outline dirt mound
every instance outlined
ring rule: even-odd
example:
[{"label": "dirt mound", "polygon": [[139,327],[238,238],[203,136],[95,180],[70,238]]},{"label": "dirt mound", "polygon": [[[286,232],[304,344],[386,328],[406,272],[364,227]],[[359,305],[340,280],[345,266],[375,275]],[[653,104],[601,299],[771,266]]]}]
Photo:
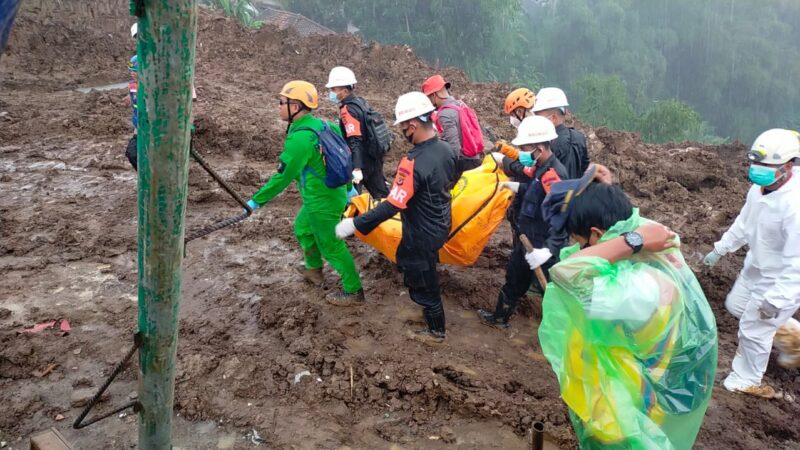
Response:
[{"label": "dirt mound", "polygon": [[[493,306],[510,249],[509,229],[503,225],[473,268],[443,267],[440,271],[448,320],[448,346],[432,349],[406,339],[407,331],[423,324],[419,309],[411,303],[392,264],[356,240],[348,241],[364,280],[369,305],[353,310],[333,309],[321,297],[336,286],[336,276],[326,268],[326,288],[307,287],[293,268],[302,258],[291,225],[301,202],[293,187],[245,222],[189,244],[185,261],[176,389],[176,445],[187,448],[225,448],[222,440],[234,436],[234,448],[249,448],[254,429],[274,448],[387,448],[395,442],[406,448],[527,448],[521,437],[533,421],[545,421],[551,441],[566,449],[576,445],[555,377],[539,351],[535,321],[523,313],[514,318],[512,330],[504,333],[480,325],[473,310]],[[0,196],[0,298],[6,299],[0,311],[0,401],[9,406],[0,413],[0,439],[9,441],[55,425],[82,448],[122,448],[136,440],[132,417],[107,419],[92,432],[66,429],[79,411],[70,401],[77,391],[97,385],[128,346],[136,318],[136,181],[122,153],[131,132],[125,90],[92,93],[50,92],[89,82],[103,84],[126,80],[125,62],[134,49],[128,34],[127,2],[24,2],[9,56],[3,58],[0,114],[0,188],[9,195]],[[284,82],[299,77],[324,86],[330,66],[350,66],[359,78],[358,92],[387,117],[392,117],[395,99],[438,70],[453,83],[453,93],[475,108],[483,124],[510,138],[514,132],[501,112],[507,85],[471,83],[459,69],[436,69],[416,58],[411,48],[365,44],[350,35],[302,38],[289,31],[243,30],[235,21],[201,11],[196,70],[195,147],[246,198],[274,173],[286,126],[277,117],[276,94]],[[720,333],[720,382],[736,349],[736,322],[721,307],[739,267],[742,258],[726,258],[714,272],[703,268],[699,261],[739,211],[747,188],[743,145],[646,145],[635,135],[573,123],[589,137],[591,158],[610,167],[642,213],[675,229],[718,317]],[[789,418],[797,414],[797,404],[758,401],[717,390],[698,440],[697,448],[794,448],[800,438]],[[188,230],[240,213],[241,209],[194,163],[189,172]],[[68,336],[46,332],[30,336],[16,333],[22,326],[60,317],[71,319],[73,330]],[[135,372],[129,369],[112,387],[108,409],[136,389]],[[797,396],[796,373],[770,366],[768,381]],[[387,160],[388,175],[409,144],[398,141]],[[323,99],[319,114],[334,120],[336,107]],[[38,42],[35,38],[54,28],[58,30]],[[58,365],[48,376],[40,373],[51,364]],[[56,414],[66,415],[66,422],[52,423]]]},{"label": "dirt mound", "polygon": [[58,90],[87,85],[110,78],[121,80],[126,78],[125,64],[135,51],[135,45],[129,34],[129,28],[135,22],[131,16],[127,16],[128,2],[121,0],[106,0],[94,2],[33,0],[22,2],[16,22],[11,34],[6,53],[3,57],[3,84],[10,87],[23,87],[47,90]]}]

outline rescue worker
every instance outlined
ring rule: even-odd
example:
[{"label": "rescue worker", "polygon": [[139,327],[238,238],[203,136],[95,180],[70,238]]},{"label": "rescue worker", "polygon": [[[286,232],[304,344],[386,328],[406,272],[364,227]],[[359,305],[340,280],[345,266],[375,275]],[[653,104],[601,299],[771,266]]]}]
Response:
[{"label": "rescue worker", "polygon": [[451,224],[451,198],[449,187],[455,182],[456,158],[449,146],[438,138],[431,116],[435,108],[422,92],[410,92],[399,97],[395,109],[396,118],[395,125],[400,125],[401,131],[406,140],[414,146],[400,162],[391,191],[386,200],[365,214],[357,217],[342,220],[336,228],[336,234],[341,240],[357,231],[366,235],[383,222],[400,213],[403,226],[401,239],[396,252],[396,261],[412,300],[423,307],[426,328],[413,333],[412,337],[425,343],[434,344],[443,342],[446,336],[445,317],[436,267],[438,262],[438,252],[447,240]]},{"label": "rescue worker", "polygon": [[389,193],[387,182],[383,172],[384,155],[373,149],[378,143],[368,142],[366,134],[367,126],[365,122],[366,114],[371,109],[365,99],[352,93],[357,81],[355,75],[349,68],[338,66],[331,70],[326,88],[330,89],[329,94],[329,100],[339,106],[340,120],[340,126],[343,131],[347,143],[352,152],[353,174],[353,182],[360,194],[362,185],[374,199],[384,199]]},{"label": "rescue worker", "polygon": [[522,121],[527,117],[534,115],[532,111],[536,100],[535,94],[530,90],[526,88],[518,88],[508,94],[504,102],[504,112],[509,115],[510,123],[515,129],[518,128]]},{"label": "rescue worker", "polygon": [[[533,116],[532,109],[535,103],[535,94],[530,90],[526,88],[520,88],[509,93],[504,102],[504,112],[509,115],[511,125],[516,129],[525,118]],[[512,226],[512,234],[515,228],[516,221],[520,211],[522,203],[522,195],[515,195],[513,202],[507,211],[506,217]],[[496,142],[495,147],[495,153],[501,153],[513,160],[518,160],[520,151],[501,139]],[[505,173],[510,176],[513,181],[526,183],[533,180],[523,173],[515,173]]]},{"label": "rescue worker", "polygon": [[[133,55],[130,59],[128,65],[128,69],[131,79],[128,84],[129,98],[132,108],[132,113],[131,120],[133,128],[133,134],[128,143],[125,154],[127,159],[135,170],[138,170],[137,155],[137,148],[138,108],[137,104],[138,84],[138,62],[137,55]],[[132,39],[136,39],[138,32],[138,23],[134,23],[131,27],[130,31]]]},{"label": "rescue worker", "polygon": [[[524,119],[518,129],[518,133],[512,144],[520,148],[519,159],[515,161],[498,153],[494,153],[495,160],[502,164],[505,173],[518,179],[524,178],[530,181],[523,183],[510,181],[503,184],[522,199],[519,214],[512,223],[513,241],[511,256],[507,264],[505,282],[500,291],[494,311],[478,310],[478,316],[484,324],[500,328],[508,328],[510,318],[514,313],[521,297],[526,293],[534,280],[534,269],[541,266],[546,276],[549,277],[549,268],[557,262],[560,251],[568,242],[565,232],[556,232],[543,217],[541,205],[552,183],[567,179],[566,169],[554,155],[550,147],[550,141],[556,138],[555,126],[545,118],[533,116]],[[528,238],[534,247],[533,252],[528,253],[520,240],[522,233]],[[535,268],[530,268],[528,262]]]},{"label": "rescue worker", "polygon": [[[743,208],[731,227],[714,246],[713,250],[704,258],[704,264],[714,267],[722,256],[735,252],[746,244],[749,248],[742,269],[725,303],[727,310],[739,319],[739,345],[732,364],[732,371],[724,381],[725,389],[770,398],[779,396],[771,386],[762,383],[776,332],[786,341],[789,336],[799,337],[800,322],[792,318],[800,306],[800,169],[796,166],[800,159],[800,139],[797,132],[783,129],[771,129],[758,136],[747,155],[750,161],[749,178],[753,183]],[[778,362],[785,367],[800,367],[800,348],[781,348],[776,338],[776,345],[781,352]]]},{"label": "rescue worker", "polygon": [[[138,140],[138,106],[137,102],[138,98],[138,55],[133,55],[128,62],[128,69],[131,79],[128,84],[129,95],[128,98],[132,108],[132,113],[131,120],[133,128],[133,135],[127,144],[125,153],[126,157],[134,169],[138,171],[138,154],[137,150]],[[138,23],[134,23],[130,29],[131,37],[135,40],[138,35]],[[197,97],[193,81],[192,84],[192,101],[195,101]],[[195,130],[194,122],[192,123],[191,128],[193,134]]]},{"label": "rescue worker", "polygon": [[[264,206],[284,190],[292,181],[296,181],[303,203],[294,223],[294,233],[304,253],[304,266],[296,269],[307,281],[317,286],[323,285],[323,259],[327,261],[341,277],[343,289],[327,295],[326,299],[329,303],[342,306],[363,304],[365,299],[360,278],[351,254],[343,241],[336,238],[335,228],[347,202],[347,185],[329,189],[324,181],[325,164],[319,148],[317,134],[304,128],[322,131],[323,121],[315,117],[311,112],[318,107],[318,96],[316,88],[308,82],[295,80],[285,84],[280,93],[279,108],[279,117],[288,124],[287,135],[276,172],[260,190],[256,192],[247,203],[253,210]],[[330,126],[336,133],[341,134],[336,124]]]},{"label": "rescue worker", "polygon": [[[461,174],[465,171],[479,167],[482,161],[480,155],[468,156],[464,154],[462,142],[462,126],[457,108],[464,104],[449,94],[451,83],[445,81],[443,77],[437,74],[426,79],[422,86],[422,91],[436,108],[437,112],[434,118],[440,133],[441,139],[449,145],[457,158],[456,181],[461,178]],[[450,104],[454,107],[444,107]]]},{"label": "rescue worker", "polygon": [[569,105],[565,94],[560,88],[549,87],[540,89],[536,97],[536,102],[532,110],[534,114],[548,118],[556,128],[558,137],[551,145],[556,156],[566,168],[570,179],[580,178],[584,173],[590,164],[585,135],[571,127],[567,127],[563,122]]},{"label": "rescue worker", "polygon": [[641,217],[619,186],[601,182],[603,173],[591,164],[583,178],[555,183],[543,204],[544,214],[555,229],[565,229],[576,243],[561,252],[561,261],[549,270],[552,278],[544,297],[543,316],[538,332],[541,349],[558,378],[562,398],[568,407],[580,449],[692,449],[712,394],[717,364],[717,332],[714,315],[693,272],[680,253],[678,237],[664,226]]}]

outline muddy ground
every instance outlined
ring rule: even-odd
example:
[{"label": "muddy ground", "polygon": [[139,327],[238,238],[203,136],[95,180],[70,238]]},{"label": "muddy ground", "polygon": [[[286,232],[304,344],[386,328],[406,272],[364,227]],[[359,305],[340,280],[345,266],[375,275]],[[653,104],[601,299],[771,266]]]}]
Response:
[{"label": "muddy ground", "polygon": [[[397,272],[377,252],[357,241],[347,241],[362,271],[369,305],[356,309],[334,309],[323,302],[324,291],[308,287],[292,269],[302,261],[291,224],[301,203],[293,188],[244,223],[188,244],[184,267],[175,409],[175,445],[184,448],[366,449],[391,448],[525,448],[524,433],[532,421],[544,421],[553,447],[577,447],[555,377],[540,352],[534,318],[519,314],[507,333],[480,326],[473,310],[494,305],[510,249],[509,230],[504,224],[473,268],[440,267],[449,330],[447,346],[432,349],[407,339],[406,331],[422,324],[421,312],[408,298]],[[80,449],[136,447],[136,416],[113,417],[81,431],[69,428],[87,392],[96,389],[129,346],[136,323],[136,177],[122,154],[131,132],[125,89],[81,94],[72,89],[127,81],[126,61],[134,50],[128,32],[127,1],[26,1],[0,69],[0,440],[15,449],[26,448],[30,434],[55,426]],[[389,117],[397,94],[413,89],[434,70],[416,58],[411,49],[364,44],[349,35],[303,39],[289,33],[243,31],[233,21],[203,12],[199,25],[196,85],[197,149],[246,197],[274,173],[284,129],[276,114],[276,92],[287,79],[304,78],[321,87],[331,66],[342,64],[353,68],[359,78],[359,92]],[[713,273],[700,265],[702,256],[738,213],[747,188],[742,162],[744,146],[645,145],[634,135],[577,125],[590,137],[592,159],[610,166],[644,215],[669,225],[681,235],[685,252],[717,314],[720,337],[719,382],[696,446],[707,449],[800,449],[800,433],[793,419],[800,411],[798,403],[759,400],[732,394],[719,387],[736,349],[736,321],[724,311],[723,302],[741,264],[741,254],[725,259]],[[191,167],[187,223],[190,230],[238,212],[238,206],[195,165]],[[507,86],[472,83],[458,70],[444,69],[456,94],[474,106],[482,120],[508,136],[512,132],[500,110]],[[101,409],[124,403],[136,391],[136,369],[127,369],[114,384]],[[797,397],[800,393],[800,372],[778,369],[773,360],[765,380]],[[51,329],[32,335],[16,332],[25,326],[62,317],[73,326],[68,336]],[[406,148],[398,144],[389,160],[387,174]],[[333,119],[336,109],[326,103],[320,114]],[[335,275],[326,268],[327,285],[335,286]]]}]

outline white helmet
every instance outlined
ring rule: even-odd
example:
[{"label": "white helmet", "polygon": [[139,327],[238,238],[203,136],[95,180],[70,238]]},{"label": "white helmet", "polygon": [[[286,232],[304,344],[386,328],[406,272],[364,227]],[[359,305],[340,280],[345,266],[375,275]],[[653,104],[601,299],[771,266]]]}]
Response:
[{"label": "white helmet", "polygon": [[130,29],[131,37],[134,38],[135,38],[138,32],[138,23],[134,23],[131,27]]},{"label": "white helmet", "polygon": [[564,108],[569,106],[566,96],[563,90],[553,87],[548,87],[546,88],[542,88],[536,95],[536,101],[532,110],[534,112],[538,112],[558,108]]},{"label": "white helmet", "polygon": [[557,138],[558,135],[552,122],[545,117],[537,116],[531,116],[525,118],[518,127],[516,138],[512,142],[513,145],[518,146],[549,142]]},{"label": "white helmet", "polygon": [[773,165],[781,165],[795,158],[800,158],[800,135],[795,131],[784,129],[770,129],[757,137],[747,155],[750,160],[756,162]]},{"label": "white helmet", "polygon": [[340,66],[336,66],[330,72],[328,82],[325,87],[327,88],[349,86],[355,85],[357,82],[353,71],[346,67]]},{"label": "white helmet", "polygon": [[402,95],[398,98],[395,109],[395,115],[396,119],[394,124],[397,125],[403,122],[422,116],[435,110],[435,109],[429,98],[421,92],[413,91]]}]

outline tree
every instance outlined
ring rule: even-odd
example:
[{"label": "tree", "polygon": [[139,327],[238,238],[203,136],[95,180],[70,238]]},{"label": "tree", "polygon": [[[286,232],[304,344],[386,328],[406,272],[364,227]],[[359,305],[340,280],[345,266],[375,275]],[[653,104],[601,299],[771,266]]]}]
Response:
[{"label": "tree", "polygon": [[704,133],[705,126],[699,114],[688,105],[678,100],[673,99],[653,102],[652,106],[639,118],[637,125],[643,140],[654,143],[675,142],[690,140],[690,136],[697,136]]},{"label": "tree", "polygon": [[596,126],[602,126],[614,129],[622,129],[631,130],[635,125],[636,117],[624,81],[618,76],[606,76],[598,74],[590,74],[576,80],[573,90],[579,100],[575,109],[576,115],[583,120]]}]

